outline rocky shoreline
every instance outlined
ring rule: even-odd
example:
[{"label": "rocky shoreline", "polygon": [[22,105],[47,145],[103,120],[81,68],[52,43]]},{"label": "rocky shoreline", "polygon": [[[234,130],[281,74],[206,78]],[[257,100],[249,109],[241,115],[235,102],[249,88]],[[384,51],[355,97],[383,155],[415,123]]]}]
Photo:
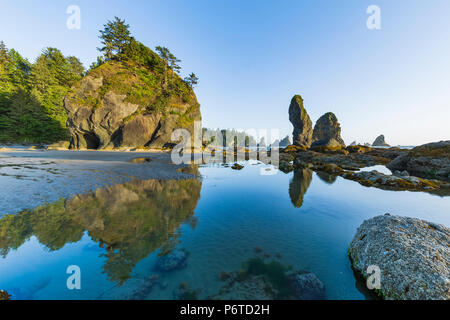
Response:
[{"label": "rocky shoreline", "polygon": [[[318,172],[323,172],[357,182],[368,187],[374,187],[387,190],[410,191],[423,191],[443,195],[450,195],[450,180],[445,175],[450,167],[446,165],[450,158],[450,141],[433,144],[433,152],[429,156],[421,156],[422,172],[433,170],[439,173],[432,176],[422,174],[417,176],[412,175],[418,170],[411,170],[409,166],[398,166],[399,162],[404,164],[407,158],[411,162],[418,161],[414,156],[418,150],[422,150],[424,145],[410,150],[395,148],[374,148],[365,146],[355,145],[330,151],[324,150],[319,151],[298,146],[291,145],[281,151],[279,169],[286,173],[298,168],[308,168]],[[381,164],[392,170],[394,174],[387,174],[376,171],[360,171],[360,169]],[[403,171],[393,170],[399,168]]]},{"label": "rocky shoreline", "polygon": [[379,288],[375,288],[376,292],[384,299],[417,300],[450,300],[450,229],[442,225],[413,218],[396,216],[386,214],[364,221],[358,229],[350,245],[348,253],[352,263],[352,267],[365,278],[374,274],[372,270],[374,265],[380,269],[380,275]]}]

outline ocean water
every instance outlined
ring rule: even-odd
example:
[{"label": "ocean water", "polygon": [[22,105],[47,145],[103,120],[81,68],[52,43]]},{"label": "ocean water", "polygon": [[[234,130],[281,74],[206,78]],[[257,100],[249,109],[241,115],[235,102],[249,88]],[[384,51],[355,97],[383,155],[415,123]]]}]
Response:
[{"label": "ocean water", "polygon": [[[327,299],[367,299],[353,273],[347,253],[348,246],[359,225],[366,219],[389,212],[395,215],[415,217],[450,226],[450,197],[442,197],[420,192],[397,192],[365,187],[355,182],[308,170],[297,170],[288,174],[261,175],[267,165],[252,161],[245,161],[243,170],[234,170],[219,164],[209,164],[198,167],[202,178],[189,180],[134,180],[102,188],[12,214],[0,216],[0,289],[6,289],[16,299],[171,299],[182,283],[198,293],[198,298],[203,299],[216,295],[224,284],[219,278],[221,272],[239,271],[248,260],[257,257],[266,262],[275,261],[294,269],[313,272],[325,285]],[[183,252],[185,258],[178,268],[170,271],[158,269],[158,261],[168,252]],[[69,290],[67,268],[72,265],[79,266],[81,289]],[[156,275],[158,279],[157,285],[150,282]]]}]

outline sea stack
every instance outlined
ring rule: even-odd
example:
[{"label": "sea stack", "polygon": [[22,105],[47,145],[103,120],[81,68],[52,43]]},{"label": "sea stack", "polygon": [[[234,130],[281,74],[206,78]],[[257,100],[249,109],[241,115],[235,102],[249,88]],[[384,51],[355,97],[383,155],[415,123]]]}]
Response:
[{"label": "sea stack", "polygon": [[389,147],[390,145],[385,142],[385,138],[384,135],[381,135],[377,137],[373,143],[372,146],[384,146]]},{"label": "sea stack", "polygon": [[293,144],[299,146],[303,146],[308,148],[311,146],[312,140],[313,131],[312,126],[312,122],[304,107],[302,98],[300,95],[296,95],[292,98],[289,110],[289,119],[292,124],[294,128],[293,133]]},{"label": "sea stack", "polygon": [[335,147],[345,147],[345,143],[341,137],[341,128],[336,116],[331,112],[326,113],[318,119],[314,128],[313,135],[313,142],[312,147],[319,147],[323,146],[332,145]]},{"label": "sea stack", "polygon": [[194,130],[194,121],[201,121],[200,106],[192,88],[175,73],[171,69],[167,72],[171,85],[179,89],[175,90],[170,87],[164,88],[161,82],[164,77],[163,73],[165,62],[155,53],[147,48],[147,56],[155,62],[150,66],[136,62],[111,60],[92,70],[82,79],[73,86],[64,100],[64,107],[68,116],[67,126],[71,139],[70,149],[108,149],[137,147],[163,148],[172,146],[177,143],[171,140],[172,131],[179,128],[187,129],[192,135]]}]

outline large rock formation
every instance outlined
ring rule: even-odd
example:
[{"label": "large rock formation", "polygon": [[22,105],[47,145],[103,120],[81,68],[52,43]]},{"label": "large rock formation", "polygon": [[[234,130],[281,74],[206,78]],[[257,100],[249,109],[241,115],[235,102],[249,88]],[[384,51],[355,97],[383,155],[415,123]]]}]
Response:
[{"label": "large rock formation", "polygon": [[333,139],[340,145],[345,148],[345,144],[341,136],[341,128],[336,116],[332,112],[328,112],[320,117],[317,121],[314,127],[313,136],[313,146],[323,146],[329,144],[329,141]]},{"label": "large rock formation", "polygon": [[441,299],[450,300],[450,288],[449,284],[450,278],[450,229],[444,226],[413,218],[394,216],[388,214],[367,220],[358,228],[357,232],[350,245],[349,252],[353,267],[365,277],[372,275],[374,271],[367,268],[374,266],[378,267],[381,272],[379,293],[384,299],[418,300]]},{"label": "large rock formation", "polygon": [[[162,83],[163,76],[160,67],[150,67],[146,65],[140,65],[131,61],[124,62],[110,61],[93,70],[79,82],[74,85],[64,101],[64,106],[68,114],[67,126],[71,136],[71,148],[80,149],[109,149],[123,147],[136,147],[147,146],[153,148],[160,148],[177,142],[171,140],[171,135],[174,129],[185,128],[193,134],[193,121],[201,120],[200,107],[193,91],[179,76],[169,69],[168,73],[169,83],[165,89]],[[163,63],[155,53],[152,58],[156,66]]]},{"label": "large rock formation", "polygon": [[289,110],[289,119],[292,124],[294,128],[293,133],[293,141],[294,145],[301,146],[310,147],[312,140],[313,129],[312,128],[312,122],[303,105],[303,100],[300,95],[296,95],[292,98]]},{"label": "large rock formation", "polygon": [[407,153],[399,156],[386,166],[392,171],[396,171],[394,170],[402,171],[406,170],[410,175],[414,175],[426,178],[435,178],[447,181],[450,181],[450,140],[444,141],[431,143],[416,147]]},{"label": "large rock formation", "polygon": [[385,146],[389,147],[390,145],[385,142],[385,138],[384,135],[381,135],[377,137],[373,143],[372,146]]}]

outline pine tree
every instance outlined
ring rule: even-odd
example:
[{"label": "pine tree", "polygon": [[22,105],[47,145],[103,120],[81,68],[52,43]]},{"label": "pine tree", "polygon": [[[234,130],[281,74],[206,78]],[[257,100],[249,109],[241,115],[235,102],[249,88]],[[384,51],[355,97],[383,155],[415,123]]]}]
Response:
[{"label": "pine tree", "polygon": [[163,73],[164,77],[163,82],[163,90],[167,90],[168,80],[168,71],[169,67],[175,72],[179,73],[181,67],[177,64],[181,61],[175,57],[169,50],[169,49],[165,47],[158,46],[155,48],[159,55],[163,61]]},{"label": "pine tree", "polygon": [[129,29],[129,25],[125,23],[125,20],[115,17],[113,21],[109,21],[104,25],[104,29],[99,31],[101,35],[98,37],[102,40],[101,42],[104,47],[97,49],[102,52],[107,60],[116,59],[120,61],[123,57],[122,56],[126,46],[130,43],[131,39],[131,35]]},{"label": "pine tree", "polygon": [[2,41],[0,41],[0,64],[4,65],[5,64],[10,60],[9,57],[8,50],[4,42]]},{"label": "pine tree", "polygon": [[184,78],[185,83],[186,82],[188,86],[192,88],[196,85],[198,84],[198,82],[199,78],[194,74],[196,73],[191,73],[189,76]]}]

